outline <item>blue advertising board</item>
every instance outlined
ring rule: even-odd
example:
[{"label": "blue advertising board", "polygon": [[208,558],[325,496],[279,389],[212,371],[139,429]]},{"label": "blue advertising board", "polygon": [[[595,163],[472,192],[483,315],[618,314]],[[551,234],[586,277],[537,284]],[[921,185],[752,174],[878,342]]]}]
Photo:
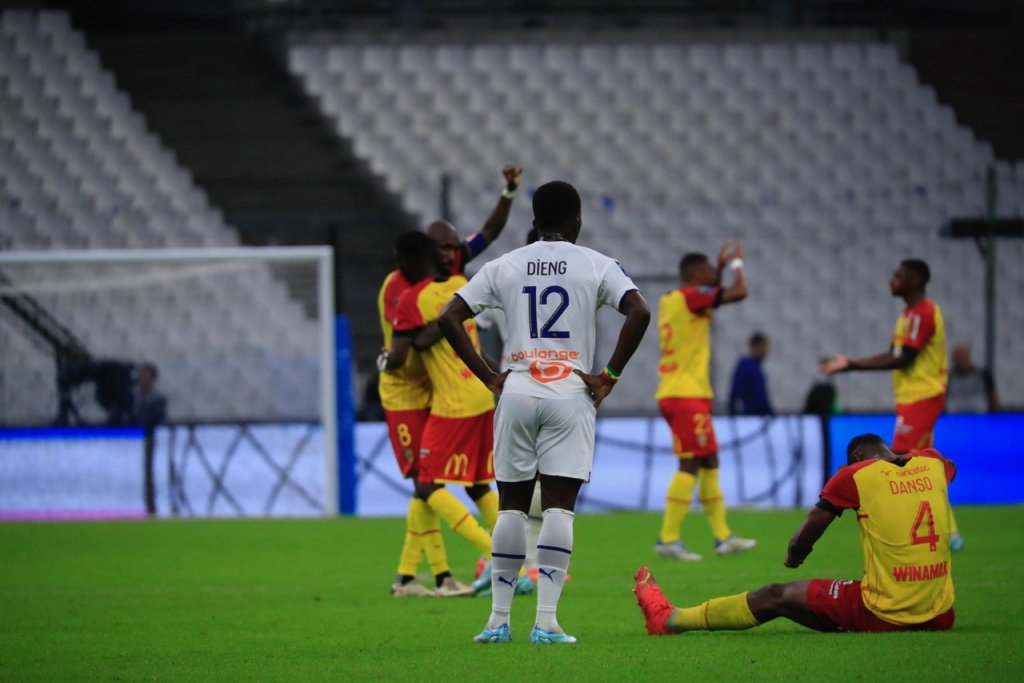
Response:
[{"label": "blue advertising board", "polygon": [[[982,415],[943,415],[935,428],[935,447],[956,463],[958,472],[956,479],[950,487],[950,500],[955,504],[1024,504],[1024,413],[998,413]],[[851,438],[864,433],[875,433],[888,440],[893,434],[895,421],[893,415],[838,415],[831,419],[831,458],[830,467],[833,474],[845,461],[847,444]]]}]

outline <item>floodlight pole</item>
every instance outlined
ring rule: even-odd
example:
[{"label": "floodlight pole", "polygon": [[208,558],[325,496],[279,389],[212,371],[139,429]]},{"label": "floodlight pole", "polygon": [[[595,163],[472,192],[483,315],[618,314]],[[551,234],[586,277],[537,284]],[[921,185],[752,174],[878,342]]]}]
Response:
[{"label": "floodlight pole", "polygon": [[1024,219],[1016,218],[998,218],[998,190],[995,169],[990,167],[987,175],[986,192],[986,215],[980,218],[954,218],[939,231],[942,236],[955,239],[970,238],[974,241],[985,263],[985,363],[988,370],[995,375],[996,351],[996,300],[997,290],[996,283],[997,245],[1000,238],[1020,239],[1024,238]]}]

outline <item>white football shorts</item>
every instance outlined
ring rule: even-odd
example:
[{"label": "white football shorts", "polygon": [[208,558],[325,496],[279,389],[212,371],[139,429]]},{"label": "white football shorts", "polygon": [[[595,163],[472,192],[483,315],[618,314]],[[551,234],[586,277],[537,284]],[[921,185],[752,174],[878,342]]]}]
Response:
[{"label": "white football shorts", "polygon": [[512,393],[503,393],[498,402],[495,415],[494,444],[494,470],[497,481],[514,482],[533,480],[537,473],[589,481],[594,455],[596,409],[591,398],[585,395],[562,398],[540,398]]}]

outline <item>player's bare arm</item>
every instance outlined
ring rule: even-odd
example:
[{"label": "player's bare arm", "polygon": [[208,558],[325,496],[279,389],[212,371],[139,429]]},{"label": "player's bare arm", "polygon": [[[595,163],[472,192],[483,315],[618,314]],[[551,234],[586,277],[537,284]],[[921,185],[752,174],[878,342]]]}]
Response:
[{"label": "player's bare arm", "polygon": [[736,303],[745,299],[748,293],[744,264],[744,242],[741,238],[731,241],[731,248],[727,251],[730,241],[727,241],[719,255],[719,263],[721,267],[723,258],[727,259],[727,265],[733,272],[732,283],[722,291],[720,304]]},{"label": "player's bare arm", "polygon": [[607,370],[598,375],[592,375],[575,369],[574,372],[581,377],[588,387],[593,398],[595,407],[599,407],[604,398],[610,393],[626,365],[637,349],[650,322],[650,308],[641,294],[635,289],[623,296],[619,309],[625,317],[615,348],[607,365],[616,375],[607,375]]},{"label": "player's bare arm", "polygon": [[813,549],[814,545],[835,518],[835,513],[817,506],[812,508],[804,522],[791,539],[788,546],[786,558],[784,562],[785,566],[791,568],[796,568],[800,566]]},{"label": "player's bare arm", "polygon": [[409,350],[412,346],[413,336],[406,334],[395,333],[392,340],[392,346],[391,350],[383,349],[381,355],[378,360],[378,367],[382,372],[397,369],[403,366],[407,358]]},{"label": "player's bare arm", "polygon": [[439,341],[443,337],[436,321],[432,321],[418,330],[412,340],[412,347],[419,352],[427,349]]},{"label": "player's bare arm", "polygon": [[506,183],[501,195],[491,213],[480,228],[479,233],[486,239],[488,244],[493,243],[500,235],[508,221],[514,196],[521,182],[522,168],[517,165],[507,165],[502,170],[502,174]]},{"label": "player's bare arm", "polygon": [[494,370],[475,348],[463,324],[465,320],[472,317],[472,312],[460,296],[454,296],[444,307],[437,322],[442,333],[456,353],[480,381],[495,394],[500,394],[509,371],[499,372]]},{"label": "player's bare arm", "polygon": [[723,273],[727,267],[733,255],[733,251],[735,247],[735,240],[727,238],[720,249],[718,256],[716,270],[717,275],[716,286],[720,286]]},{"label": "player's bare arm", "polygon": [[837,356],[819,365],[819,371],[827,375],[832,375],[840,372],[857,371],[875,371],[901,369],[909,367],[917,357],[918,350],[906,347],[902,347],[898,354],[894,348],[887,352],[873,356],[859,359],[851,359],[844,355]]}]

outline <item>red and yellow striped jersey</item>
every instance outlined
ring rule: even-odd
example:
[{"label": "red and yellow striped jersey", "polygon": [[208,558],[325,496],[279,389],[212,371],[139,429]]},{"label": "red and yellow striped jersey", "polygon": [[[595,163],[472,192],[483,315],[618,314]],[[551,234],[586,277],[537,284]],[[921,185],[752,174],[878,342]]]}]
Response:
[{"label": "red and yellow striped jersey", "polygon": [[710,378],[710,328],[713,310],[719,303],[721,290],[717,287],[685,287],[669,292],[660,298],[658,315],[661,356],[658,371],[660,379],[655,396],[658,400],[665,398],[711,398],[713,394]]},{"label": "red and yellow striped jersey", "polygon": [[864,577],[861,585],[862,599],[866,607],[880,619],[897,624],[915,624],[927,621],[949,609],[955,600],[950,568],[950,511],[947,487],[955,475],[955,465],[933,449],[912,451],[895,462],[875,459],[842,468],[829,480],[821,494],[822,499],[836,508],[856,510],[864,563]]},{"label": "red and yellow striped jersey", "polygon": [[[398,369],[380,373],[378,389],[383,409],[391,411],[428,409],[431,399],[431,384],[420,354],[411,348],[405,363]],[[378,309],[384,346],[390,350],[393,336],[393,325],[401,295],[412,286],[399,270],[395,270],[386,277],[378,294]]]},{"label": "red and yellow striped jersey", "polygon": [[[493,395],[456,354],[446,339],[442,339],[420,354],[433,388],[431,413],[443,417],[473,417],[495,408]],[[401,295],[393,330],[397,332],[411,332],[437,319],[444,306],[467,281],[465,277],[457,275],[440,282],[428,279],[414,285]],[[479,336],[474,322],[471,318],[464,323],[475,348],[479,350]]]},{"label": "red and yellow striped jersey", "polygon": [[933,300],[925,299],[914,306],[906,309],[897,321],[892,339],[893,352],[899,354],[903,348],[917,349],[918,355],[909,367],[895,370],[893,376],[895,400],[899,404],[913,403],[945,393],[948,379],[948,361],[946,349],[944,322],[940,307]]}]

